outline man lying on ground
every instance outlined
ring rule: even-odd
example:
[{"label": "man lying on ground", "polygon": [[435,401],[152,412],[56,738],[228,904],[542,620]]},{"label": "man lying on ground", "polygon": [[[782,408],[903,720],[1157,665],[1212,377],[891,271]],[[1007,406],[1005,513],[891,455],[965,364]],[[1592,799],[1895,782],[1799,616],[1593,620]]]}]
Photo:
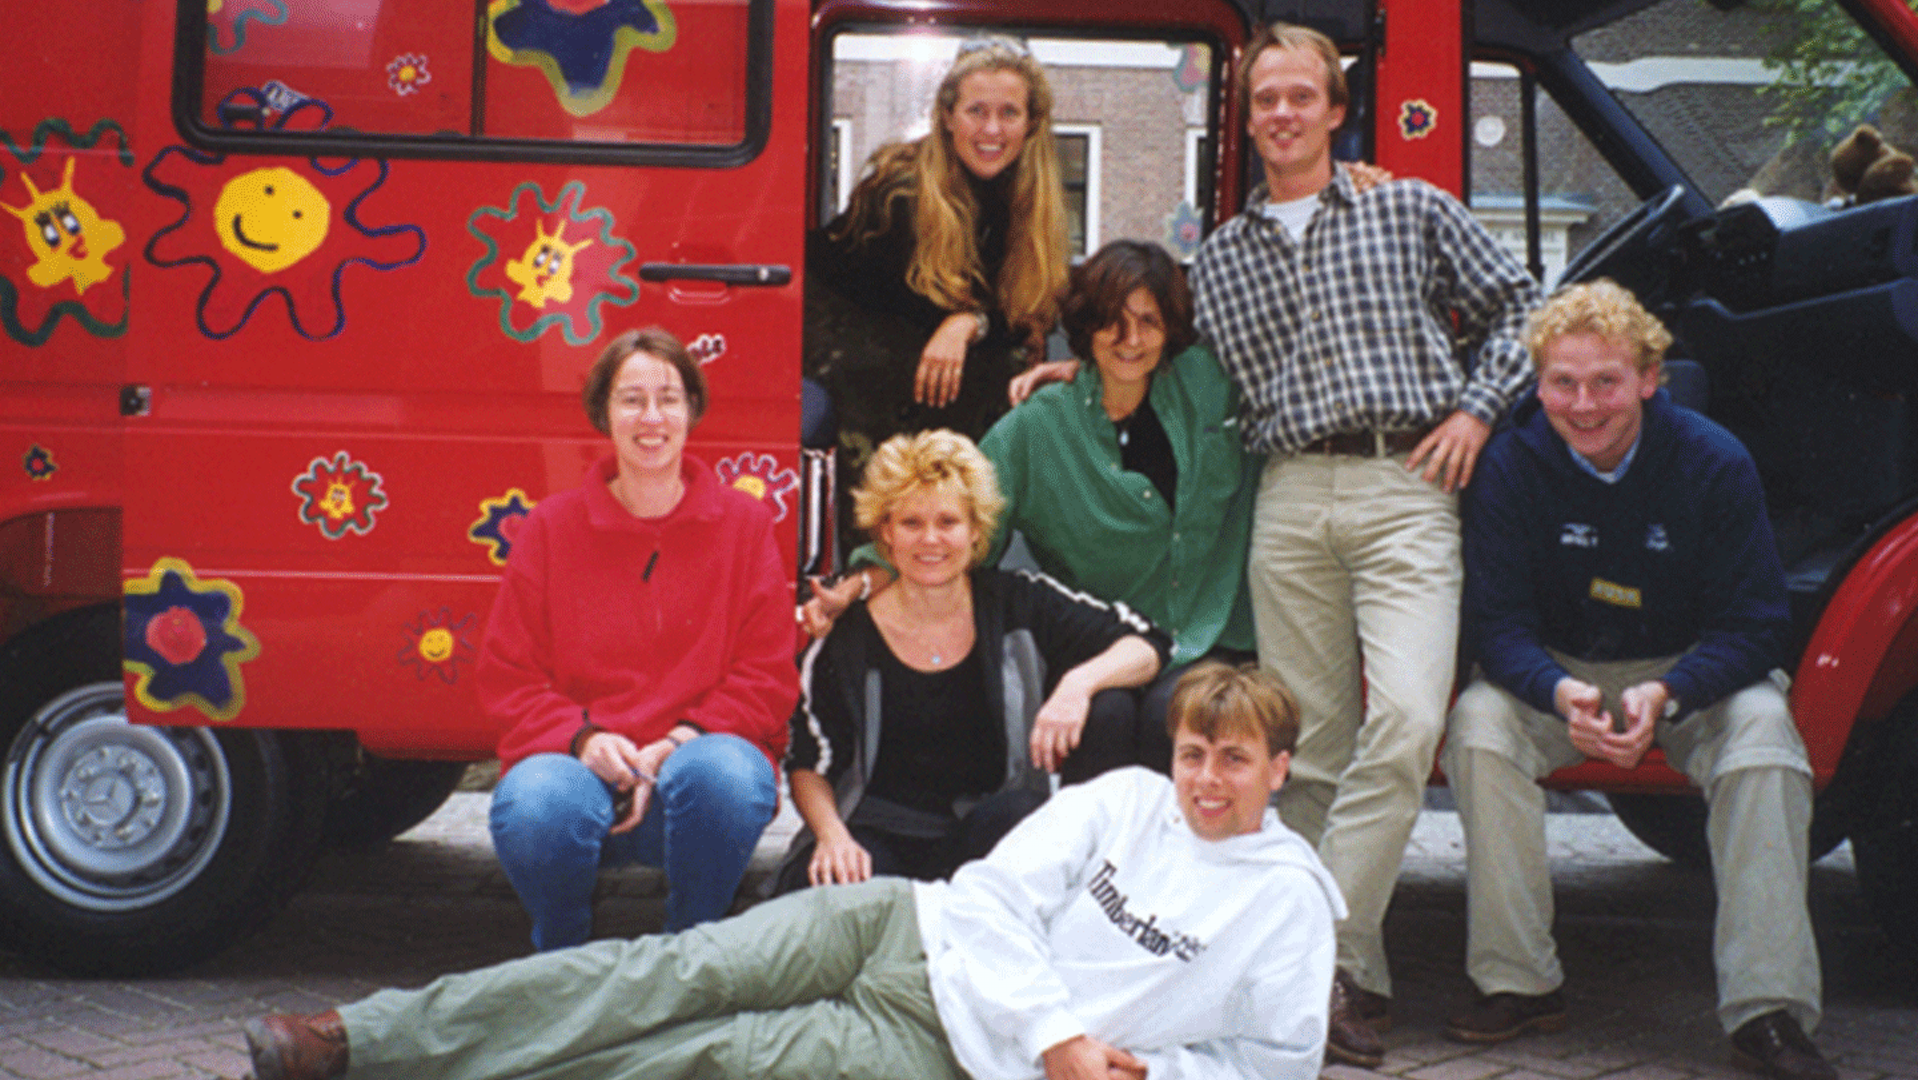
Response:
[{"label": "man lying on ground", "polygon": [[1011,832],[986,859],[963,866],[948,885],[877,878],[857,885],[804,890],[680,934],[600,941],[440,979],[418,991],[389,990],[316,1016],[271,1015],[248,1022],[246,1032],[258,1080],[571,1078],[772,1077],[925,1077],[934,1080],[1173,1080],[1180,1077],[1315,1078],[1321,1067],[1340,893],[1308,845],[1278,822],[1267,801],[1283,784],[1299,721],[1291,695],[1270,675],[1199,664],[1177,686],[1167,720],[1174,739],[1172,780],[1134,766],[1063,791]]}]

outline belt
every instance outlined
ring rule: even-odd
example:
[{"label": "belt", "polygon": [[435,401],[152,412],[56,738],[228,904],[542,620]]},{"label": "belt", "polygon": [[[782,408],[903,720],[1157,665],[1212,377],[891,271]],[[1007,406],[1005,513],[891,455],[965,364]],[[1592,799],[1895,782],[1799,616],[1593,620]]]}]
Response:
[{"label": "belt", "polygon": [[1410,452],[1434,429],[1432,425],[1407,430],[1342,432],[1323,437],[1296,450],[1296,454],[1339,455],[1366,457],[1381,457]]}]

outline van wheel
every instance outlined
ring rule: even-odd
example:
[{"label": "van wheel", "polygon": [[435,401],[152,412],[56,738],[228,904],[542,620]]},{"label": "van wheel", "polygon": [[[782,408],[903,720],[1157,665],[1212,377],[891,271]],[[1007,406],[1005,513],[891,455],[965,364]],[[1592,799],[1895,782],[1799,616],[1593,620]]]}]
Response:
[{"label": "van wheel", "polygon": [[170,970],[201,960],[243,936],[279,909],[304,879],[318,841],[324,790],[320,769],[307,766],[297,741],[247,729],[163,728],[128,723],[119,668],[119,613],[113,606],[68,613],[10,643],[0,658],[0,779],[0,932],[18,952],[66,971],[84,974],[145,974]]},{"label": "van wheel", "polygon": [[350,774],[349,789],[335,795],[327,810],[324,842],[335,847],[362,848],[379,846],[426,820],[447,801],[468,769],[464,762],[394,760],[363,753]]},{"label": "van wheel", "polygon": [[[1682,866],[1710,870],[1710,846],[1706,837],[1707,808],[1701,795],[1694,790],[1670,794],[1608,794],[1607,798],[1617,818],[1634,837],[1659,854]],[[1824,812],[1823,799],[1815,803],[1810,832],[1809,860],[1815,862],[1831,852],[1844,838],[1835,814]]]},{"label": "van wheel", "polygon": [[1620,823],[1638,840],[1662,856],[1686,867],[1710,869],[1710,854],[1706,834],[1707,809],[1701,796],[1690,791],[1672,794],[1642,794],[1608,793],[1607,799]]},{"label": "van wheel", "polygon": [[1874,754],[1880,764],[1871,774],[1879,812],[1853,832],[1851,839],[1858,880],[1868,904],[1902,961],[1914,985],[1918,985],[1918,692],[1905,697],[1886,720]]}]

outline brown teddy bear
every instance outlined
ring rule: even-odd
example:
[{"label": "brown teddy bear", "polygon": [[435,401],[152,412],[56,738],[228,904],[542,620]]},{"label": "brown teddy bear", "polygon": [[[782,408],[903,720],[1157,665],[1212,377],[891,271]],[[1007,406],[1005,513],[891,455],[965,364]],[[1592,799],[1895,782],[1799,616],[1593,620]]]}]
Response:
[{"label": "brown teddy bear", "polygon": [[1918,180],[1914,180],[1914,159],[1885,142],[1878,130],[1869,124],[1863,124],[1837,145],[1831,155],[1832,180],[1827,190],[1828,201],[1841,205],[1858,205],[1882,199],[1918,193]]}]

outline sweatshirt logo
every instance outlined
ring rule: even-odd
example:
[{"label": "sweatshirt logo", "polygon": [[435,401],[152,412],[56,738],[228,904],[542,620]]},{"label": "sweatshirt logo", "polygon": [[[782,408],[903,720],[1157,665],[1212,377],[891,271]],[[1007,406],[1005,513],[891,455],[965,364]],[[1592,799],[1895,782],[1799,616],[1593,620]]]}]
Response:
[{"label": "sweatshirt logo", "polygon": [[1671,545],[1666,527],[1661,523],[1650,523],[1647,528],[1645,543],[1646,550],[1657,552],[1664,552],[1669,550]]},{"label": "sweatshirt logo", "polygon": [[1565,523],[1562,527],[1560,542],[1562,546],[1585,548],[1596,548],[1599,543],[1598,531],[1594,525],[1579,523]]},{"label": "sweatshirt logo", "polygon": [[1087,888],[1095,902],[1121,932],[1142,948],[1156,956],[1172,955],[1182,961],[1189,962],[1205,949],[1205,945],[1191,936],[1162,928],[1156,924],[1156,914],[1143,919],[1126,908],[1128,897],[1117,890],[1111,880],[1117,868],[1108,860],[1102,860],[1102,867],[1089,882]]}]

